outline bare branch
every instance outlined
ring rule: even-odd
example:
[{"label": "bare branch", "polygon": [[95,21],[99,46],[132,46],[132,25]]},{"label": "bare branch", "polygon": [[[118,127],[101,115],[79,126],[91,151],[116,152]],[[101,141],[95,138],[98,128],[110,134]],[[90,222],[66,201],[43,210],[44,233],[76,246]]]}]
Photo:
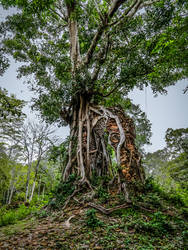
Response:
[{"label": "bare branch", "polygon": [[97,58],[97,60],[98,64],[97,64],[92,76],[92,81],[94,82],[97,78],[100,71],[101,67],[104,63],[107,57],[108,52],[110,44],[109,38],[109,34],[107,34],[107,41],[105,47],[102,49],[101,50],[98,55]]},{"label": "bare branch", "polygon": [[97,44],[103,34],[103,33],[105,29],[108,25],[108,23],[109,19],[111,19],[120,6],[126,1],[124,0],[114,0],[111,6],[109,11],[108,12],[106,17],[102,24],[100,25],[92,41],[85,58],[84,63],[84,64],[88,65],[91,59]]},{"label": "bare branch", "polygon": [[51,11],[63,20],[67,22],[67,18],[66,20],[65,17],[60,15],[57,11],[51,8],[49,8]]},{"label": "bare branch", "polygon": [[160,0],[150,0],[152,1],[147,1],[142,3],[140,7],[141,8],[148,6],[149,6],[155,3],[160,2]]},{"label": "bare branch", "polygon": [[140,8],[141,8],[142,0],[138,0],[138,2],[137,0],[135,4],[129,12],[128,12],[126,16],[129,17],[133,17]]},{"label": "bare branch", "polygon": [[135,0],[131,6],[127,9],[124,12],[119,19],[109,24],[109,26],[117,25],[121,23],[121,22],[124,18],[129,17],[129,18],[133,16],[138,10],[140,7],[141,9],[140,5],[141,7],[142,0]]},{"label": "bare branch", "polygon": [[188,86],[186,86],[186,87],[183,91],[183,92],[185,95],[187,91],[188,93]]},{"label": "bare branch", "polygon": [[84,62],[84,64],[89,64],[90,61],[94,51],[96,47],[97,43],[100,39],[103,33],[106,26],[107,25],[102,25],[100,26],[99,26],[98,30],[93,39],[91,43],[90,48],[89,48],[86,56]]},{"label": "bare branch", "polygon": [[98,13],[100,17],[102,22],[103,22],[105,18],[103,16],[96,1],[97,0],[94,0],[95,6]]},{"label": "bare branch", "polygon": [[111,18],[112,18],[115,13],[118,9],[125,1],[126,0],[114,0],[110,9],[108,13],[108,17]]}]

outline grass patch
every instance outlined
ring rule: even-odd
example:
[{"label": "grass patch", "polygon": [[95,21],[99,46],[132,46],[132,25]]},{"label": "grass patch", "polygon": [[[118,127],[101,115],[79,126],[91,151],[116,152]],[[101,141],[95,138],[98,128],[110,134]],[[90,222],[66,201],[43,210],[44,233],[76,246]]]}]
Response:
[{"label": "grass patch", "polygon": [[25,219],[28,216],[32,214],[37,214],[40,210],[48,201],[38,201],[38,200],[34,198],[31,203],[26,206],[25,204],[21,204],[15,209],[10,209],[6,206],[2,207],[0,210],[0,227],[3,226],[5,226],[11,224],[15,224],[17,221]]}]

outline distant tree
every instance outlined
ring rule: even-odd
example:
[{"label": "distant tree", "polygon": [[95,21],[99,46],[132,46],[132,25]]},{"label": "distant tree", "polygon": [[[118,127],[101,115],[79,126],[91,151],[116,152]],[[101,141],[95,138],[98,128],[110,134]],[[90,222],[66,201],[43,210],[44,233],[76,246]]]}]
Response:
[{"label": "distant tree", "polygon": [[11,203],[12,197],[15,190],[15,187],[21,165],[19,164],[21,155],[21,149],[19,143],[21,136],[21,128],[23,124],[24,120],[26,116],[22,110],[24,106],[24,101],[18,99],[13,95],[9,96],[6,90],[0,88],[0,177],[1,181],[0,198],[4,203]]},{"label": "distant tree", "polygon": [[134,105],[132,102],[131,105],[129,109],[127,107],[127,112],[133,120],[135,125],[136,135],[135,143],[139,150],[143,155],[145,152],[144,146],[146,145],[150,145],[152,143],[150,142],[152,134],[151,129],[151,124],[149,120],[147,118],[146,114],[140,109],[139,105]]},{"label": "distant tree", "polygon": [[169,128],[166,132],[166,136],[165,136],[167,147],[170,157],[167,168],[170,175],[173,180],[180,185],[180,187],[188,191],[188,186],[187,182],[188,178],[188,128],[173,129]]},{"label": "distant tree", "polygon": [[147,153],[145,157],[144,158],[144,165],[147,176],[159,176],[160,174],[161,169],[164,165],[169,159],[169,153],[168,155],[167,151],[165,147],[164,149],[155,151],[156,152],[151,153]]},{"label": "distant tree", "polygon": [[180,194],[183,198],[185,202],[188,202],[188,186],[187,182],[188,174],[188,140],[187,142],[188,136],[188,128],[182,128],[174,130],[170,128],[166,132],[166,147],[163,149],[152,153],[148,153],[144,158],[144,165],[146,172],[148,176],[152,176],[166,189],[170,191],[174,190]]},{"label": "distant tree", "polygon": [[167,146],[167,148],[173,158],[176,157],[182,153],[187,153],[188,155],[188,128],[184,128],[176,129],[168,128],[166,132],[165,139]]},{"label": "distant tree", "polygon": [[[53,143],[54,139],[52,136],[53,131],[49,126],[45,125],[40,125],[36,123],[33,123],[29,122],[28,124],[24,125],[22,130],[21,131],[21,135],[20,146],[22,147],[24,159],[28,167],[26,183],[26,186],[25,201],[27,201],[29,196],[29,201],[31,201],[32,200],[35,188],[39,170],[41,162],[47,157],[46,155],[50,147]],[[29,189],[32,167],[34,170],[34,178],[31,191],[30,196],[29,195]]]},{"label": "distant tree", "polygon": [[184,153],[183,153],[168,163],[168,170],[172,179],[178,183],[179,183],[182,188],[186,188],[188,192],[188,182],[187,184],[188,177],[188,154]]},{"label": "distant tree", "polygon": [[8,91],[0,88],[0,138],[0,142],[7,146],[7,151],[9,148],[9,153],[7,152],[9,154],[13,153],[13,150],[18,146],[18,142],[20,138],[20,129],[22,126],[26,117],[22,110],[25,104],[25,102],[16,98],[14,95],[8,95]]},{"label": "distant tree", "polygon": [[[107,1],[79,0],[22,0],[18,1],[10,0],[0,0],[4,8],[17,7],[19,12],[7,18],[5,22],[1,24],[1,30],[3,34],[3,49],[18,61],[24,63],[19,70],[19,77],[24,76],[30,77],[29,84],[30,88],[38,94],[34,99],[34,108],[40,111],[42,115],[49,122],[57,122],[62,125],[69,124],[70,128],[69,156],[63,175],[65,181],[73,171],[80,177],[80,183],[89,183],[93,171],[98,175],[108,174],[111,158],[106,145],[110,143],[116,153],[117,165],[121,167],[119,171],[119,187],[127,194],[134,190],[134,183],[139,182],[144,183],[144,175],[140,163],[140,156],[134,144],[135,133],[132,121],[118,105],[135,86],[142,89],[144,85],[150,85],[154,93],[165,92],[165,87],[175,84],[177,80],[187,77],[187,41],[186,37],[187,27],[186,17],[187,1],[159,0],[148,1],[136,0],[131,1],[119,0]],[[117,104],[109,109],[110,103]]]}]

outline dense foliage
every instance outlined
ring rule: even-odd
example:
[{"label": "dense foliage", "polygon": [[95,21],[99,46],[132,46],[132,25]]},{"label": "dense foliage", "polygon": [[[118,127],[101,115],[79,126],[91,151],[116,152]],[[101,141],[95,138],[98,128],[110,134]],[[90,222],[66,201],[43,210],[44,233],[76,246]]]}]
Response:
[{"label": "dense foliage", "polygon": [[188,184],[187,186],[188,171],[188,128],[174,129],[169,128],[166,132],[166,147],[153,153],[149,153],[146,155],[144,164],[147,172],[148,176],[154,176],[157,181],[170,193],[170,192],[174,193],[178,192],[186,204],[188,204]]},{"label": "dense foliage", "polygon": [[[114,1],[114,6],[107,1],[42,1],[8,1],[0,0],[4,8],[16,7],[18,11],[13,16],[8,16],[5,22],[1,24],[2,42],[2,47],[5,52],[13,56],[16,61],[22,62],[19,72],[19,77],[27,76],[29,87],[38,94],[34,101],[34,107],[40,111],[48,121],[57,121],[63,123],[59,116],[62,109],[71,109],[71,105],[76,102],[80,94],[86,94],[94,103],[103,104],[111,102],[115,99],[118,103],[131,90],[136,86],[142,89],[144,85],[151,85],[154,92],[164,92],[166,87],[173,84],[187,76],[187,52],[186,48],[187,44],[186,34],[187,26],[187,19],[186,15],[187,5],[186,1],[154,1],[154,3],[145,1]],[[72,41],[74,34],[70,33],[70,19],[75,20],[77,32],[79,51],[74,52]],[[77,65],[73,72],[73,64]],[[71,53],[75,53],[74,60]]]}]

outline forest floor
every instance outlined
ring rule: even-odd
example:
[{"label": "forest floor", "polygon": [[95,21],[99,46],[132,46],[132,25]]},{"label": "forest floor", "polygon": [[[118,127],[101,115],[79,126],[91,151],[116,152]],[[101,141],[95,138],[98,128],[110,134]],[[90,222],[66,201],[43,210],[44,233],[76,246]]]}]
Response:
[{"label": "forest floor", "polygon": [[[153,191],[139,197],[139,201],[144,201],[147,206],[147,210],[138,206],[134,206],[129,208],[123,208],[115,211],[109,215],[106,215],[97,210],[90,207],[87,202],[83,206],[73,199],[64,211],[58,210],[49,213],[41,210],[40,218],[32,216],[13,225],[8,225],[0,228],[0,249],[10,250],[15,249],[44,249],[48,250],[59,249],[136,249],[145,250],[158,249],[173,250],[188,249],[188,233],[187,210],[181,206],[178,201],[171,201],[161,197],[159,193]],[[106,208],[113,207],[112,200],[110,201],[103,196],[103,198],[96,198],[91,201]]]}]

